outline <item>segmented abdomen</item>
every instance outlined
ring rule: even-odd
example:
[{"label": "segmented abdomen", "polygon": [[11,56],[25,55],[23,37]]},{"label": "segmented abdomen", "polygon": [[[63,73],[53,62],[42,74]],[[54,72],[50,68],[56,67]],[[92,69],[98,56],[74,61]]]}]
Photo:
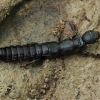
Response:
[{"label": "segmented abdomen", "polygon": [[[29,46],[31,45],[25,45],[21,46],[17,45],[18,46],[13,46],[2,48],[0,50],[0,56],[1,60],[12,61],[17,60],[21,60],[25,59],[29,57],[34,57],[35,55],[35,49],[34,45]],[[32,50],[32,51],[31,52],[31,50]]]},{"label": "segmented abdomen", "polygon": [[54,58],[54,55],[58,55],[59,51],[60,51],[59,44],[56,42],[50,42],[48,43],[44,43],[40,44],[34,43],[35,44],[24,45],[20,46],[20,45],[15,46],[11,46],[3,48],[0,48],[0,59],[6,61],[12,61],[17,60],[15,61],[22,60],[29,58],[33,58],[43,56],[53,56]]}]

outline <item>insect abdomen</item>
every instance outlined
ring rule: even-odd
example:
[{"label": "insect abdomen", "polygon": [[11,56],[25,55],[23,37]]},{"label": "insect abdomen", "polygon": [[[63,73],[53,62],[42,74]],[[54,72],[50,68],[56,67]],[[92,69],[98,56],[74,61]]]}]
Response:
[{"label": "insect abdomen", "polygon": [[16,61],[23,60],[29,58],[37,58],[43,56],[49,56],[54,57],[60,55],[60,47],[59,43],[55,42],[49,42],[40,44],[36,43],[27,45],[25,45],[20,46],[20,45],[5,47],[6,48],[0,48],[0,59],[6,61]]},{"label": "insect abdomen", "polygon": [[36,48],[34,44],[32,45],[25,45],[21,46],[17,45],[18,46],[13,46],[2,48],[0,48],[0,59],[3,60],[8,61],[21,60],[28,58],[35,57],[36,55]]}]

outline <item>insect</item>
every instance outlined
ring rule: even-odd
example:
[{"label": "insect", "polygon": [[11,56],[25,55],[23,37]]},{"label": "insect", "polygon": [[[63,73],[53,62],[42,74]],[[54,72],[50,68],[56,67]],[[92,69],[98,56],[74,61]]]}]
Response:
[{"label": "insect", "polygon": [[76,38],[77,32],[76,32],[74,24],[70,24],[71,28],[74,32],[74,34],[72,38],[73,39],[66,39],[62,41],[56,42],[57,41],[42,43],[41,44],[35,43],[24,45],[9,46],[9,47],[0,48],[0,59],[4,61],[16,61],[25,60],[30,58],[31,59],[35,59],[33,60],[27,64],[25,65],[29,65],[33,63],[34,62],[35,62],[42,57],[56,57],[67,54],[75,52],[82,54],[82,55],[96,57],[100,57],[100,54],[96,54],[90,53],[86,51],[84,51],[84,47],[85,48],[87,44],[92,44],[98,41],[100,37],[100,32],[92,30],[90,30],[86,32],[81,36],[83,37],[80,37]]}]

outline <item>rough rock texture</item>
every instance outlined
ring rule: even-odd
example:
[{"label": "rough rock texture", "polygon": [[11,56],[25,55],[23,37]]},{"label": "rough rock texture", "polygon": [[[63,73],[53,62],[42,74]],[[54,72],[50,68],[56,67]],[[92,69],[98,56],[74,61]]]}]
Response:
[{"label": "rough rock texture", "polygon": [[0,22],[4,19],[5,19],[8,14],[9,16],[9,14],[13,7],[23,1],[21,0],[1,0],[0,3]]},{"label": "rough rock texture", "polygon": [[[74,54],[75,55],[67,56],[64,60],[66,69],[64,70],[60,67],[62,66],[61,62],[61,59],[45,60],[42,64],[42,62],[38,64],[38,63],[30,66],[26,69],[24,68],[20,68],[21,65],[26,63],[28,62],[0,62],[0,100],[56,100],[100,100],[100,59],[96,59],[89,57],[84,57],[80,55]],[[85,32],[91,29],[94,29],[100,32],[100,0],[27,0],[20,5],[20,4],[13,8],[9,16],[7,16],[6,20],[5,18],[0,25],[0,47],[3,47],[11,45],[19,45],[26,44],[32,42],[36,42],[40,43],[50,41],[57,41],[57,37],[52,34],[55,30],[56,25],[57,26],[61,26],[64,20],[66,22],[64,27],[64,31],[62,35],[62,40],[71,36],[73,32],[71,30],[68,24],[69,21],[73,22],[77,26],[78,32],[78,36],[80,36]],[[100,42],[88,46],[88,51],[95,53],[100,53]],[[7,5],[9,5],[10,0],[2,0],[2,2],[5,1],[6,5],[2,9],[8,8]],[[3,10],[1,14],[2,18],[10,11]],[[13,5],[13,6],[19,2],[21,2],[21,0],[14,0],[17,2],[11,5]],[[12,8],[10,5],[9,9]],[[0,18],[2,21],[1,17]]]}]

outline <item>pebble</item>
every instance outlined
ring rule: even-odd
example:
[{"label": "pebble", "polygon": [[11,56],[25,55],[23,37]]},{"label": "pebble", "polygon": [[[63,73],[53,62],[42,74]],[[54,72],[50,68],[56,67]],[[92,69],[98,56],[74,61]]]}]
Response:
[{"label": "pebble", "polygon": [[14,99],[18,99],[20,96],[20,94],[14,90],[13,91],[12,90],[10,94],[9,92],[9,98]]},{"label": "pebble", "polygon": [[41,89],[40,93],[41,91],[41,94],[46,94],[46,93],[45,89]]},{"label": "pebble", "polygon": [[47,90],[51,87],[49,85],[45,84],[44,84],[42,88]]},{"label": "pebble", "polygon": [[44,79],[47,84],[49,82],[49,78],[45,77],[47,78]]}]

